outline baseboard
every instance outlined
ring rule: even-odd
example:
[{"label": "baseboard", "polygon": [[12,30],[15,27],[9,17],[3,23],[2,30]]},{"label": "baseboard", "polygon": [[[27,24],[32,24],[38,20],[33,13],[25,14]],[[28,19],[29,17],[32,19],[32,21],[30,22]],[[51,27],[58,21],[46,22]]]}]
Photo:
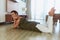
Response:
[{"label": "baseboard", "polygon": [[12,24],[14,23],[12,22],[0,22],[0,25]]}]

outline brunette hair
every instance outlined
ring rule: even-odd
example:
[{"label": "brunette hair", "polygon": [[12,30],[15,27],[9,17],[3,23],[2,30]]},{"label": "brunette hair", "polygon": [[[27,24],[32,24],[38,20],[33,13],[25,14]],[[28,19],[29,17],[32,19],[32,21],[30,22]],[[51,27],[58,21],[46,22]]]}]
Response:
[{"label": "brunette hair", "polygon": [[12,10],[11,13],[15,12],[13,13],[18,15],[18,12],[16,10]]}]

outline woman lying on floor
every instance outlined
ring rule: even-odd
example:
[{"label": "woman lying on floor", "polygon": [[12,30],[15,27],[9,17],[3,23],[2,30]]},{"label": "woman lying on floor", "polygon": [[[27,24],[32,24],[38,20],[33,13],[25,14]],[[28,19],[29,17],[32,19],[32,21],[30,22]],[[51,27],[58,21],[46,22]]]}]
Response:
[{"label": "woman lying on floor", "polygon": [[[15,29],[16,28],[24,29],[28,30],[37,31],[42,32],[40,31],[45,32],[50,32],[52,30],[53,22],[53,17],[55,10],[56,9],[52,8],[49,13],[48,22],[47,20],[48,24],[47,26],[49,27],[44,26],[39,24],[38,23],[38,26],[36,22],[30,22],[25,19],[26,18],[20,17],[18,16],[18,12],[14,10],[12,12],[11,10],[11,15],[14,21],[14,25],[13,23]],[[49,22],[50,22],[50,23],[49,24]],[[45,31],[46,30],[48,31]]]},{"label": "woman lying on floor", "polygon": [[13,26],[15,29],[18,28],[28,30],[37,31],[41,32],[36,28],[37,22],[30,21],[30,22],[26,20],[27,19],[19,16],[17,11],[13,10],[12,12],[11,10],[11,15],[14,21]]}]

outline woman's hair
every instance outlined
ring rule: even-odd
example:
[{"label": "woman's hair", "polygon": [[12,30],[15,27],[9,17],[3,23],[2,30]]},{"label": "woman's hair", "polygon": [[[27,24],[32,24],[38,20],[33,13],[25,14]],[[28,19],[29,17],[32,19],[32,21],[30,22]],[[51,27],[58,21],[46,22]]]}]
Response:
[{"label": "woman's hair", "polygon": [[14,10],[12,10],[11,13],[15,12],[13,13],[18,15],[18,12]]}]

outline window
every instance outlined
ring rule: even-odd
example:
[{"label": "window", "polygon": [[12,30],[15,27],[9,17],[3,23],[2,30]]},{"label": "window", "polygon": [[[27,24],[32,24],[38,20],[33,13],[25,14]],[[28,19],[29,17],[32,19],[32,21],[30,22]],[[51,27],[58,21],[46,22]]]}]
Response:
[{"label": "window", "polygon": [[31,18],[34,20],[39,20],[43,19],[41,20],[45,19],[46,15],[48,15],[49,10],[53,7],[55,7],[56,10],[55,13],[60,13],[60,0],[31,0]]}]

